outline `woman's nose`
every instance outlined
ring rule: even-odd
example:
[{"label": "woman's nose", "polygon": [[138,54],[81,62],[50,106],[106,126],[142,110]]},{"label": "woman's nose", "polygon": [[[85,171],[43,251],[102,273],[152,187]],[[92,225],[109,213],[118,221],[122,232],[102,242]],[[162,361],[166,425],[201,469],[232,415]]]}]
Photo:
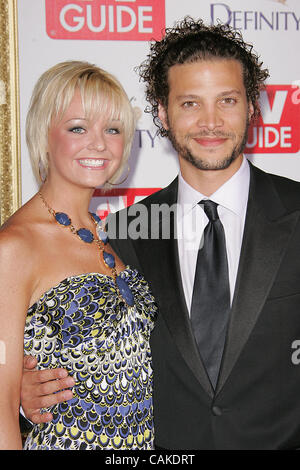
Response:
[{"label": "woman's nose", "polygon": [[94,149],[100,152],[101,151],[103,151],[106,147],[105,140],[103,136],[99,133],[95,133],[92,137],[91,135],[91,139],[88,145],[88,148],[92,150],[93,149]]}]

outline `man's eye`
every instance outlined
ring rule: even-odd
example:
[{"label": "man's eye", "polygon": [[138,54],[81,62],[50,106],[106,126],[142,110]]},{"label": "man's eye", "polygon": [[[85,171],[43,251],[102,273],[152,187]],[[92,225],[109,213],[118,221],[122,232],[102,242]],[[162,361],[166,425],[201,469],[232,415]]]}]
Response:
[{"label": "man's eye", "polygon": [[187,101],[183,103],[183,107],[186,108],[192,108],[197,106],[197,103],[192,101]]},{"label": "man's eye", "polygon": [[228,98],[223,98],[221,101],[222,103],[230,105],[234,104],[238,101],[236,99],[231,97],[226,97]]}]

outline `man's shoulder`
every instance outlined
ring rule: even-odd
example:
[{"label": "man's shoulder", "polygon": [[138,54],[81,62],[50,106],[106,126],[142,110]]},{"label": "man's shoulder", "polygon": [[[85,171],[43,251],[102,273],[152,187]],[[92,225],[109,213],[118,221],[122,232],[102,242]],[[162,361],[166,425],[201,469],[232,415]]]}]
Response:
[{"label": "man's shoulder", "polygon": [[137,204],[142,204],[149,207],[149,206],[153,204],[164,203],[172,203],[176,201],[177,200],[178,178],[176,177],[169,185],[156,192],[145,198]]},{"label": "man's shoulder", "polygon": [[[268,172],[263,172],[265,174],[269,176],[272,180],[275,185],[279,190],[282,189],[282,190],[286,189],[290,191],[293,191],[298,192],[300,187],[300,182],[287,177],[275,174]],[[262,172],[262,170],[259,170],[260,171]]]},{"label": "man's shoulder", "polygon": [[264,184],[268,181],[270,182],[278,195],[283,202],[286,207],[295,210],[300,210],[300,182],[289,178],[264,171],[256,167],[252,166],[252,168],[256,176],[261,182],[262,192]]},{"label": "man's shoulder", "polygon": [[269,175],[271,178],[274,184],[279,191],[287,192],[297,196],[299,197],[300,195],[300,182],[289,178],[269,173]]}]

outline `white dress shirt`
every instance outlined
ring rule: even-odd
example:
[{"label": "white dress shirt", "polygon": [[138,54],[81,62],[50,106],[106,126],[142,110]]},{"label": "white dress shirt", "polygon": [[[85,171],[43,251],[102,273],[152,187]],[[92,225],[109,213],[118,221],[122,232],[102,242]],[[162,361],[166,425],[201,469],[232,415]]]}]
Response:
[{"label": "white dress shirt", "polygon": [[209,198],[203,195],[189,185],[183,178],[181,174],[179,175],[178,190],[177,223],[178,250],[182,282],[188,311],[190,312],[197,257],[200,243],[203,243],[203,233],[208,221],[208,219],[203,209],[197,204],[203,199],[209,199],[218,204],[218,214],[224,228],[228,263],[230,291],[231,302],[232,302],[237,274],[244,228],[248,198],[250,179],[250,168],[247,160],[244,156],[242,163],[238,171],[215,192]]}]

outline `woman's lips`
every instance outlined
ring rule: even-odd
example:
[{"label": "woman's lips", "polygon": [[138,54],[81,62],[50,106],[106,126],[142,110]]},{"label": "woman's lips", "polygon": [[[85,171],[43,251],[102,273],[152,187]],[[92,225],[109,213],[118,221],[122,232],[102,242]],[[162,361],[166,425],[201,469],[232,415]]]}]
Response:
[{"label": "woman's lips", "polygon": [[108,161],[103,159],[99,159],[87,158],[85,159],[79,159],[78,162],[82,167],[92,169],[102,169],[106,167],[108,163]]}]

